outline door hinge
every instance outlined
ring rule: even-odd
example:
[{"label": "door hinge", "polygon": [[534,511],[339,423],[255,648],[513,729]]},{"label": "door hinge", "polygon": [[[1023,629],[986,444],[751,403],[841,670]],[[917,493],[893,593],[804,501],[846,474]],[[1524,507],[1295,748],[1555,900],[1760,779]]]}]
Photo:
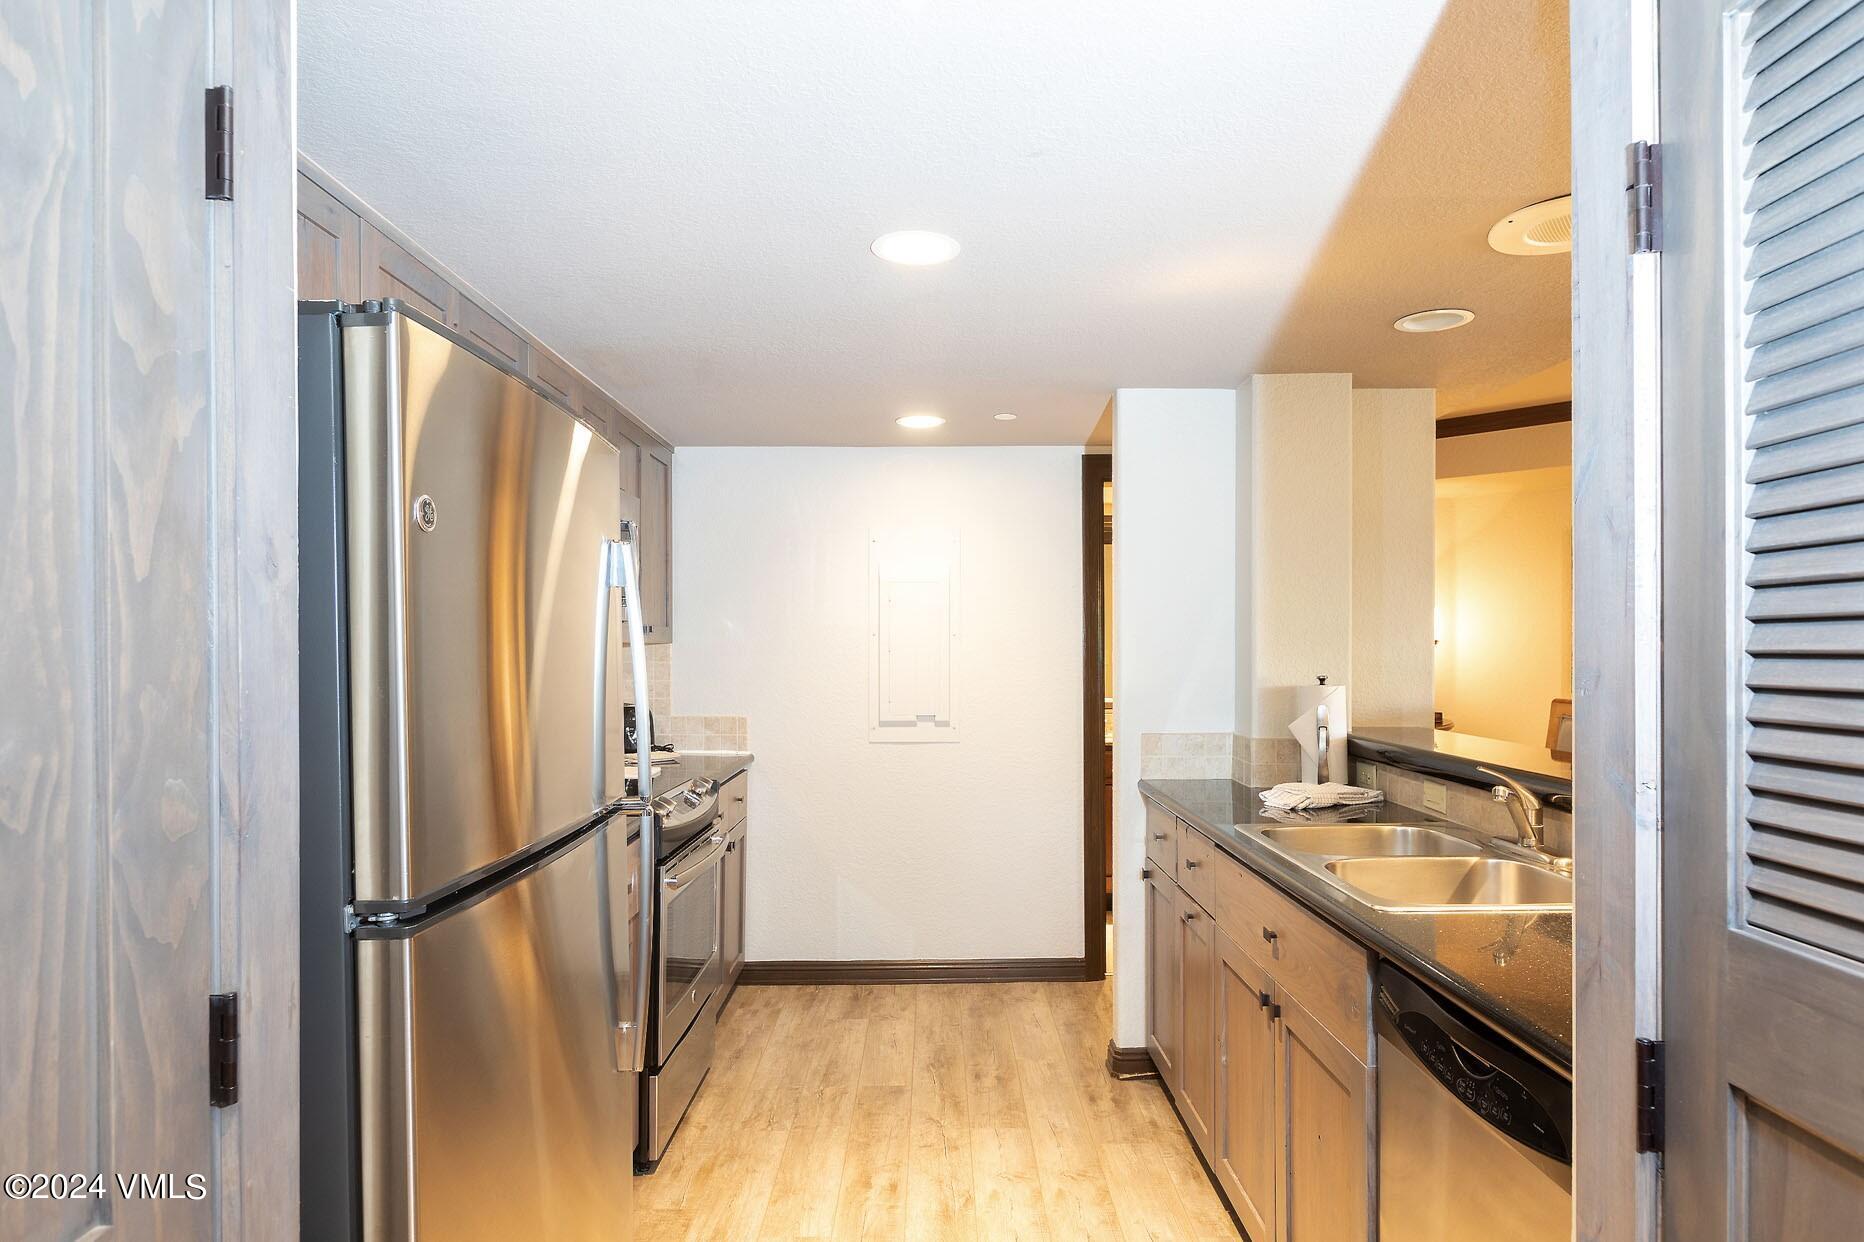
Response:
[{"label": "door hinge", "polygon": [[1627,147],[1627,211],[1630,254],[1659,253],[1662,247],[1661,224],[1662,195],[1661,146],[1638,140]]},{"label": "door hinge", "polygon": [[1639,1038],[1636,1042],[1637,1067],[1636,1100],[1637,1151],[1641,1153],[1662,1153],[1664,1145],[1665,1069],[1665,1046],[1662,1041]]},{"label": "door hinge", "polygon": [[214,201],[231,201],[233,197],[233,106],[230,86],[207,88],[205,106],[205,198]]},{"label": "door hinge", "polygon": [[210,1106],[222,1109],[238,1102],[238,1022],[237,993],[216,993],[209,996],[209,1084]]}]

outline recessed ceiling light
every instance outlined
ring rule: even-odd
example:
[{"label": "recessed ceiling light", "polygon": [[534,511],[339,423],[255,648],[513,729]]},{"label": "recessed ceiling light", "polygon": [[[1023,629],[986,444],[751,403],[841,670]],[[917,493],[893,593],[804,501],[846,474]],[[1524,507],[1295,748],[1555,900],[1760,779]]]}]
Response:
[{"label": "recessed ceiling light", "polygon": [[1018,416],[1015,412],[998,412],[993,416],[996,421],[1008,422],[1016,420]]},{"label": "recessed ceiling light", "polygon": [[1498,252],[1514,255],[1540,255],[1571,252],[1572,246],[1572,197],[1568,195],[1529,205],[1511,214],[1490,229],[1487,242]]},{"label": "recessed ceiling light", "polygon": [[960,245],[954,238],[940,233],[920,230],[905,230],[883,234],[871,244],[871,251],[878,257],[897,264],[913,266],[935,265],[949,261],[959,253]]},{"label": "recessed ceiling light", "polygon": [[899,417],[896,421],[901,427],[917,430],[930,429],[942,425],[946,420],[939,415],[928,413],[915,413]]},{"label": "recessed ceiling light", "polygon": [[1399,331],[1409,333],[1431,333],[1444,331],[1462,326],[1472,321],[1476,315],[1470,310],[1457,308],[1436,308],[1405,315],[1394,322],[1393,327]]}]

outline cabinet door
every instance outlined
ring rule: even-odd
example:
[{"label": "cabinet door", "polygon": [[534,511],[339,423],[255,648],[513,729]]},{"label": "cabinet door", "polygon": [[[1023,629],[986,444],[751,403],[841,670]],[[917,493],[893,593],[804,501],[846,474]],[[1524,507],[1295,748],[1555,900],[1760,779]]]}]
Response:
[{"label": "cabinet door", "polygon": [[1276,1068],[1276,1032],[1272,981],[1260,967],[1220,929],[1217,937],[1218,951],[1215,1009],[1218,1032],[1217,1093],[1212,1165],[1249,1237],[1266,1240],[1273,1236],[1277,1123]]},{"label": "cabinet door", "polygon": [[649,643],[670,643],[671,451],[655,446],[642,455],[643,567],[642,593],[644,597],[646,638]]},{"label": "cabinet door", "polygon": [[1279,1239],[1283,1242],[1336,1242],[1373,1236],[1370,1148],[1374,1135],[1373,1072],[1358,1061],[1344,1045],[1286,993],[1280,994],[1278,1083],[1283,1127],[1282,1168],[1278,1179]]},{"label": "cabinet door", "polygon": [[535,345],[530,349],[527,376],[549,395],[573,411],[577,411],[577,395],[581,383],[573,369],[552,351],[540,345]]},{"label": "cabinet door", "polygon": [[1216,980],[1216,926],[1206,912],[1186,893],[1181,895],[1179,910],[1182,1012],[1180,1047],[1179,1103],[1182,1114],[1199,1148],[1208,1153],[1212,1148],[1216,1074],[1216,1029],[1214,1004]]},{"label": "cabinet door", "polygon": [[742,823],[728,834],[722,873],[721,907],[722,911],[721,949],[727,993],[733,988],[744,963],[745,855],[746,825]]},{"label": "cabinet door", "polygon": [[523,339],[489,311],[461,295],[458,310],[458,328],[461,334],[520,374],[525,373],[527,348]]},{"label": "cabinet door", "polygon": [[1165,1084],[1176,1093],[1179,1085],[1180,1025],[1182,1021],[1181,970],[1182,935],[1180,929],[1179,898],[1176,886],[1153,865],[1146,880],[1147,1046]]},{"label": "cabinet door", "polygon": [[637,496],[641,495],[641,462],[645,437],[619,405],[613,405],[614,412],[608,431],[609,439],[621,453],[622,490],[626,495]]},{"label": "cabinet door", "polygon": [[359,215],[301,172],[297,177],[297,295],[299,299],[355,301],[361,300],[361,246],[362,222]]},{"label": "cabinet door", "polygon": [[431,268],[373,226],[364,221],[362,228],[362,251],[361,296],[365,299],[398,299],[448,326],[456,325],[458,295],[449,283]]},{"label": "cabinet door", "polygon": [[586,381],[577,383],[575,390],[575,410],[581,418],[606,438],[610,437],[614,418],[618,411],[602,391]]}]

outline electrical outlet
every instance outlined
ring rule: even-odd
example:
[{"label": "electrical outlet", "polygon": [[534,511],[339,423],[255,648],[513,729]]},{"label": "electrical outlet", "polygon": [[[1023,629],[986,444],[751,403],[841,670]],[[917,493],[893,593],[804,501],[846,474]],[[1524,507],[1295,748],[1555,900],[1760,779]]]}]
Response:
[{"label": "electrical outlet", "polygon": [[1357,787],[1370,789],[1376,787],[1377,775],[1377,769],[1375,764],[1364,762],[1357,762],[1354,767],[1354,782]]},{"label": "electrical outlet", "polygon": [[1439,782],[1425,781],[1422,784],[1422,802],[1425,810],[1440,814],[1447,813],[1447,787]]}]

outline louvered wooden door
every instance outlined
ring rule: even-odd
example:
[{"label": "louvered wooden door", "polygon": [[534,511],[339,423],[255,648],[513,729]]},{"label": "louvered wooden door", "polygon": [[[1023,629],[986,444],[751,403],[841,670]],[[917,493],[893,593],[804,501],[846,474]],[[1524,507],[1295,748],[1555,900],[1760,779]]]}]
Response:
[{"label": "louvered wooden door", "polygon": [[1726,11],[1717,3],[1664,4],[1661,15],[1664,552],[1663,1031],[1670,1057],[1662,1220],[1668,1239],[1808,1239],[1854,1237],[1864,1216],[1864,1],[1766,0]]}]

